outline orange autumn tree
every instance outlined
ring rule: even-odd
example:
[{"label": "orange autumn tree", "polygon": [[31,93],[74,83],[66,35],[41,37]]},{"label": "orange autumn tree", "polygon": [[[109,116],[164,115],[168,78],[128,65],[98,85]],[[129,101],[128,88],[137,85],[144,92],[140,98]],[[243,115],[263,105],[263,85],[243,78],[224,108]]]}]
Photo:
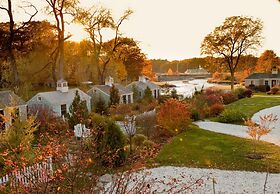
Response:
[{"label": "orange autumn tree", "polygon": [[247,133],[255,142],[254,153],[256,153],[256,142],[259,141],[260,141],[261,137],[266,135],[270,133],[275,127],[275,124],[277,120],[278,120],[277,115],[273,115],[271,112],[271,114],[260,116],[260,121],[258,124],[251,119],[245,120],[245,124],[247,127],[248,128]]},{"label": "orange autumn tree", "polygon": [[157,120],[159,124],[159,125],[173,133],[177,133],[182,131],[186,129],[189,125],[191,121],[190,117],[191,115],[189,110],[189,106],[187,103],[174,99],[169,99],[162,105],[161,106],[158,113],[157,114]]}]

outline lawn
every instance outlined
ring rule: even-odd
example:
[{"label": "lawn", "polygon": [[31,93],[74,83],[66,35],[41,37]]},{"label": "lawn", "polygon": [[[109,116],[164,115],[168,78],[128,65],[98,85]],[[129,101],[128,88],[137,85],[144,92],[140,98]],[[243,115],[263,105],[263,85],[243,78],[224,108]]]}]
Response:
[{"label": "lawn", "polygon": [[189,130],[178,135],[169,143],[164,146],[155,160],[161,165],[168,165],[192,167],[207,168],[214,168],[232,170],[261,171],[280,172],[280,147],[264,142],[257,142],[257,152],[262,154],[265,158],[258,160],[253,160],[248,158],[247,156],[252,153],[254,146],[254,142],[250,140],[212,132],[201,129],[195,126],[191,126]]},{"label": "lawn", "polygon": [[251,118],[255,113],[263,109],[268,108],[275,106],[280,105],[280,98],[278,97],[253,97],[251,98],[245,98],[237,101],[226,106],[226,109],[237,109],[241,111]]}]

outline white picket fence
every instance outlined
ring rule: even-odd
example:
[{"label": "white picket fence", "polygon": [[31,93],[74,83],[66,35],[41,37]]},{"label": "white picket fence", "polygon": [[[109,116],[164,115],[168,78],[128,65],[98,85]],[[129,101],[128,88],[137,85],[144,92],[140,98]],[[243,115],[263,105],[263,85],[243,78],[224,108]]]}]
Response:
[{"label": "white picket fence", "polygon": [[32,184],[37,183],[44,183],[49,181],[49,177],[53,174],[52,157],[48,158],[47,162],[44,162],[38,163],[28,167],[23,167],[25,168],[10,173],[0,178],[0,185],[2,185],[8,183],[13,187],[15,187],[19,185],[22,185],[28,187],[32,187]]}]

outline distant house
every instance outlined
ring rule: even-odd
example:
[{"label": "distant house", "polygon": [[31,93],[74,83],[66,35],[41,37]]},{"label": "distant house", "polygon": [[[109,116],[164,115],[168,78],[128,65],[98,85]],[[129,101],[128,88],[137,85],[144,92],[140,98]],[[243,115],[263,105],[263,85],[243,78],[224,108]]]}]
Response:
[{"label": "distant house", "polygon": [[135,81],[129,84],[127,87],[128,88],[132,91],[134,86],[135,87],[139,93],[139,97],[142,98],[144,97],[144,94],[147,87],[149,87],[152,92],[153,97],[155,98],[159,98],[160,94],[160,87],[149,80],[147,77],[143,76],[139,76],[139,80],[137,81]]},{"label": "distant house", "polygon": [[[24,101],[12,91],[0,91],[0,130],[4,130],[5,129],[11,124],[12,124],[13,120],[15,117],[19,117],[22,120],[26,119],[27,115],[27,105],[25,101]],[[6,122],[4,121],[5,119],[6,121]]]},{"label": "distant house", "polygon": [[114,85],[116,89],[118,89],[120,97],[120,104],[128,104],[133,103],[133,91],[125,87],[120,84],[114,83],[114,79],[112,77],[108,77],[105,81],[105,85],[95,85],[86,93],[89,95],[95,100],[97,100],[100,98],[104,101],[106,105],[109,105],[110,101],[110,91],[113,85]]},{"label": "distant house", "polygon": [[91,111],[91,97],[84,92],[77,88],[69,89],[68,87],[68,83],[64,80],[60,80],[57,82],[57,86],[56,91],[46,92],[41,92],[37,94],[28,101],[28,109],[33,109],[33,111],[37,109],[43,108],[48,110],[54,113],[54,115],[59,117],[64,116],[69,112],[69,109],[74,99],[77,90],[82,101],[86,101],[86,106],[87,104],[88,111]]},{"label": "distant house", "polygon": [[212,75],[211,74],[203,68],[201,67],[194,69],[187,69],[185,72],[186,75],[194,75],[198,76],[196,75],[208,77]]},{"label": "distant house", "polygon": [[247,87],[251,85],[258,86],[263,85],[267,85],[271,87],[278,86],[280,86],[280,75],[278,71],[278,68],[274,67],[271,73],[254,73],[249,76],[245,79],[245,86]]}]

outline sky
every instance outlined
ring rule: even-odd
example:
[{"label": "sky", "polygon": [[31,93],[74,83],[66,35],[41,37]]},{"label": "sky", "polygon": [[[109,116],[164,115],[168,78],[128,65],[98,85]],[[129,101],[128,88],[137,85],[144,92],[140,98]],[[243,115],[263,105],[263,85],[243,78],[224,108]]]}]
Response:
[{"label": "sky", "polygon": [[[253,54],[259,56],[263,51],[268,49],[273,50],[280,56],[280,3],[276,0],[183,0],[80,0],[81,6],[85,7],[89,7],[93,5],[101,5],[112,10],[113,14],[116,19],[128,8],[134,11],[129,20],[122,25],[120,30],[124,36],[131,37],[138,41],[140,47],[149,59],[159,59],[178,60],[196,57],[200,57],[200,45],[206,35],[213,31],[215,27],[221,25],[226,17],[237,15],[248,16],[261,19],[264,25],[263,34],[265,38],[263,42],[263,46]],[[71,39],[77,41],[88,36],[78,24],[72,24],[66,28],[73,35]],[[44,0],[30,0],[38,6],[40,12],[35,19],[39,20],[46,17],[52,19],[49,15],[48,17],[43,10],[45,4]],[[25,17],[23,13],[20,13],[18,19],[22,19]],[[3,18],[3,12],[0,12],[0,19]]]}]

